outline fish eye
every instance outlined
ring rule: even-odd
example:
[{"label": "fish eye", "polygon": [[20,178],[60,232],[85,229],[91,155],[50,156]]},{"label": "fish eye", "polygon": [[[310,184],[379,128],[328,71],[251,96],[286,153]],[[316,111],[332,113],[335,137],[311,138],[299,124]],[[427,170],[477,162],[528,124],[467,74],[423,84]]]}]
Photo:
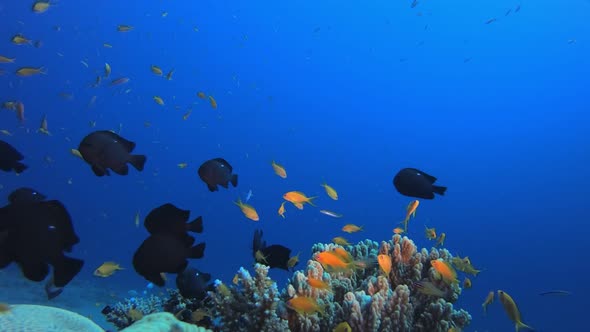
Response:
[{"label": "fish eye", "polygon": [[49,225],[48,229],[51,230],[55,230],[56,228],[57,227],[53,225]]}]

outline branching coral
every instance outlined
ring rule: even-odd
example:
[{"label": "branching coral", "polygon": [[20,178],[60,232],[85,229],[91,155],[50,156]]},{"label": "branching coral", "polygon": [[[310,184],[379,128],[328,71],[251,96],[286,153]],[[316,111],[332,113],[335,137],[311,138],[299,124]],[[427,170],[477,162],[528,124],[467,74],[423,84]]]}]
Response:
[{"label": "branching coral", "polygon": [[268,273],[269,267],[259,264],[255,264],[255,277],[252,277],[246,269],[242,268],[238,271],[237,285],[229,287],[221,282],[216,282],[216,291],[210,292],[210,296],[213,304],[213,315],[220,319],[220,329],[224,331],[288,331],[288,321],[280,318],[277,313],[277,308],[280,302],[279,293],[276,283],[268,277]]}]

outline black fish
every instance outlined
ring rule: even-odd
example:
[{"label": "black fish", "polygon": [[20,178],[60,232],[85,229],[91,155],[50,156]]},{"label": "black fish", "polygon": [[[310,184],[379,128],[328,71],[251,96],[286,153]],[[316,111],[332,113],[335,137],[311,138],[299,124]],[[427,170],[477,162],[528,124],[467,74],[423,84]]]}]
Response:
[{"label": "black fish", "polygon": [[8,143],[0,140],[0,170],[8,172],[13,170],[19,174],[29,167],[19,161],[24,159],[23,155]]},{"label": "black fish", "polygon": [[393,180],[393,183],[398,192],[406,196],[427,199],[433,199],[435,193],[443,196],[448,187],[438,186],[433,184],[437,179],[434,177],[414,168],[404,168],[397,173]]},{"label": "black fish", "polygon": [[221,158],[216,158],[207,161],[201,165],[198,171],[199,176],[202,181],[206,183],[209,190],[213,192],[218,190],[218,184],[228,189],[228,184],[230,181],[235,188],[238,182],[238,174],[232,174],[232,168],[230,164],[225,160]]},{"label": "black fish", "polygon": [[283,269],[289,271],[288,263],[291,253],[291,249],[284,246],[275,244],[264,248],[260,250],[265,259],[257,262],[268,266],[271,268],[278,268]]},{"label": "black fish", "polygon": [[47,197],[34,189],[25,187],[14,190],[8,197],[8,201],[12,204],[21,203],[26,203],[44,201]]},{"label": "black fish", "polygon": [[262,236],[263,234],[262,230],[255,230],[254,236],[253,239],[253,243],[252,247],[254,257],[256,253],[256,252],[266,247],[266,242],[262,240]]},{"label": "black fish", "polygon": [[134,155],[130,154],[134,149],[136,144],[110,131],[95,131],[86,136],[81,142],[78,149],[84,160],[91,166],[94,173],[98,176],[110,175],[109,168],[119,175],[128,175],[128,163],[134,166],[138,171],[142,171],[147,157],[143,155]]},{"label": "black fish", "polygon": [[194,244],[194,239],[186,233],[189,232],[201,233],[203,230],[203,226],[202,217],[200,216],[187,224],[190,215],[190,211],[180,209],[172,204],[168,203],[152,210],[145,218],[144,225],[148,232],[153,235],[158,234],[167,234],[175,236],[181,239],[185,239],[188,246]]},{"label": "black fish", "polygon": [[202,300],[207,296],[207,292],[214,290],[213,284],[209,283],[211,279],[211,275],[207,273],[202,272],[195,268],[189,267],[184,270],[183,272],[178,274],[176,280],[176,285],[180,293],[184,298]]},{"label": "black fish", "polygon": [[157,234],[149,237],[142,243],[135,253],[133,259],[133,264],[135,271],[149,281],[160,287],[165,286],[165,281],[160,274],[161,272],[174,273],[181,273],[188,265],[187,258],[202,258],[204,255],[205,243],[200,243],[193,247],[187,246],[184,241],[170,235]]},{"label": "black fish", "polygon": [[74,230],[70,216],[63,204],[58,201],[47,201],[11,204],[0,209],[0,230],[5,238],[0,244],[0,267],[4,267],[12,262],[16,262],[27,279],[38,282],[46,278],[49,273],[49,265],[53,266],[53,284],[57,287],[64,287],[79,273],[84,263],[82,260],[68,257],[64,255],[64,251],[71,252],[73,245],[78,243],[79,239]]},{"label": "black fish", "polygon": [[[275,244],[276,245],[266,246],[266,241],[262,240],[262,230],[256,230],[254,234],[252,250],[253,250],[253,256],[257,263],[263,264],[272,268],[278,268],[283,269],[289,271],[288,263],[291,253],[291,249],[284,246]],[[257,259],[257,252],[264,256]]]}]

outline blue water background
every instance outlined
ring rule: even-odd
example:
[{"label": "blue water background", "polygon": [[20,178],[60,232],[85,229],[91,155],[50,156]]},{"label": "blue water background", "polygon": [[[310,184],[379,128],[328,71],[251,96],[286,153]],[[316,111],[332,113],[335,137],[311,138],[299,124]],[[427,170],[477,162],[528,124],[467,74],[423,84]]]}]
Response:
[{"label": "blue water background", "polygon": [[[410,8],[411,1],[326,1],[318,2],[210,1],[141,1],[113,2],[61,1],[44,14],[32,14],[29,2],[7,1],[0,3],[1,55],[17,58],[17,64],[2,64],[0,101],[21,100],[26,108],[26,123],[21,127],[12,112],[0,110],[0,128],[12,131],[13,137],[1,137],[23,151],[30,169],[17,177],[10,173],[0,174],[1,196],[20,186],[31,186],[68,206],[81,241],[73,253],[87,262],[79,277],[108,287],[143,290],[147,282],[133,272],[131,256],[148,232],[133,223],[137,210],[143,218],[151,209],[168,201],[204,218],[205,232],[196,238],[207,243],[205,258],[190,263],[228,283],[240,266],[252,268],[251,240],[254,229],[263,228],[266,242],[286,245],[301,254],[303,269],[313,243],[329,242],[346,222],[364,225],[364,232],[346,236],[351,242],[364,239],[389,240],[411,199],[397,194],[390,181],[401,167],[416,167],[439,178],[439,184],[449,186],[446,196],[422,202],[408,234],[421,247],[431,248],[423,233],[425,224],[447,234],[446,247],[454,254],[466,255],[483,271],[455,305],[472,313],[473,322],[468,331],[505,331],[514,328],[497,301],[484,317],[480,306],[489,290],[504,289],[517,301],[526,322],[541,331],[585,331],[585,304],[590,290],[587,280],[589,192],[588,88],[590,44],[588,21],[590,5],[587,1],[421,1],[416,8]],[[69,154],[86,134],[97,129],[120,129],[121,135],[137,143],[136,153],[149,156],[144,172],[131,169],[128,176],[95,177],[87,164]],[[239,176],[239,187],[210,194],[195,172],[203,161],[217,157],[226,158]],[[299,190],[317,198],[317,206],[344,214],[344,219],[330,219],[311,206],[300,211],[287,204],[286,220],[276,214],[283,192]],[[254,195],[250,202],[262,217],[258,223],[246,219],[232,202],[251,190]],[[110,87],[104,80],[99,88],[89,88],[107,61],[112,67],[111,78],[130,77],[128,85]],[[92,271],[104,261],[117,260],[126,269],[105,280],[92,277]],[[13,73],[20,66],[45,66],[47,75],[19,79]],[[16,32],[43,43],[42,47],[12,45],[9,40]],[[150,73],[151,64],[176,71],[171,81]],[[277,178],[269,164],[273,159],[287,167],[288,179]],[[541,297],[538,292],[561,288],[573,292],[570,297]],[[332,202],[319,185],[325,181],[338,190],[341,199]],[[46,113],[52,137],[34,132]],[[215,97],[219,105],[216,110],[195,94],[200,91]],[[282,288],[290,273],[274,269],[271,274]],[[131,24],[135,29],[125,34],[115,31],[118,24]],[[166,106],[157,105],[151,97],[162,96]],[[61,92],[72,93],[71,100],[60,97]],[[182,117],[190,107],[193,111],[185,122]],[[176,166],[184,161],[189,165],[183,170]]]}]

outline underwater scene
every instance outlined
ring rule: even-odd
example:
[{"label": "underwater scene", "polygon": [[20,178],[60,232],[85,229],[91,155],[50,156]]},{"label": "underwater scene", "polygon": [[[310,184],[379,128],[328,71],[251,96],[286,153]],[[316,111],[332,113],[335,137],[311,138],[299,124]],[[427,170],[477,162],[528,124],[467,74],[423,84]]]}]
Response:
[{"label": "underwater scene", "polygon": [[396,331],[405,332],[512,331],[587,332],[586,300],[590,294],[589,269],[583,257],[589,251],[590,179],[590,0],[524,0],[214,1],[146,0],[142,1],[0,0],[0,88],[0,332],[33,331]]}]

